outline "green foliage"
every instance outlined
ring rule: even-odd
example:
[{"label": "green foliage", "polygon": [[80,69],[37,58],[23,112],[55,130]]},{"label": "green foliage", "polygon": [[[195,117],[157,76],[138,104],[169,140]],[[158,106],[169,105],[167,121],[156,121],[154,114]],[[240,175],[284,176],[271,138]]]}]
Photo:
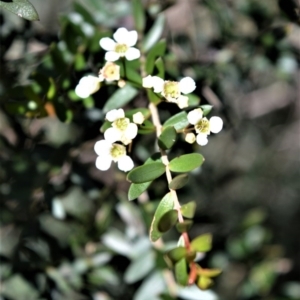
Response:
[{"label": "green foliage", "polygon": [[196,238],[192,240],[191,245],[191,249],[198,252],[206,252],[211,250],[212,246],[212,235],[210,234],[203,234],[205,235],[201,235]]},{"label": "green foliage", "polygon": [[15,14],[20,17],[30,21],[38,21],[39,17],[33,5],[27,0],[20,0],[4,1],[0,0],[0,7],[1,7]]},{"label": "green foliage", "polygon": [[[175,190],[179,189],[185,186],[188,182],[189,178],[188,174],[180,174],[173,178],[173,179],[169,184],[169,188]],[[182,213],[182,209],[181,207],[181,211]],[[182,214],[185,216],[183,213]]]},{"label": "green foliage", "polygon": [[163,174],[165,173],[165,166],[163,163],[159,162],[154,162],[152,163],[145,164],[142,166],[136,167],[136,168],[129,172],[127,176],[127,180],[134,183],[143,183],[151,181],[159,177]]},{"label": "green foliage", "polygon": [[174,172],[188,172],[192,170],[201,166],[204,161],[204,159],[202,155],[197,153],[191,153],[193,154],[188,154],[182,155],[170,161],[169,166],[170,170]]},{"label": "green foliage", "polygon": [[177,135],[176,131],[173,126],[172,128],[170,125],[170,127],[166,127],[158,138],[158,144],[160,148],[166,150],[172,148],[172,147],[176,141],[177,137]]}]

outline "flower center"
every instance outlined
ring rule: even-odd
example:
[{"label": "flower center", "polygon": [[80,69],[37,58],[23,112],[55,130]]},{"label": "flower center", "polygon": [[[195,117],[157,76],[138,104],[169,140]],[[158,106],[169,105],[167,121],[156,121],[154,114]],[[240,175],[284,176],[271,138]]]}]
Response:
[{"label": "flower center", "polygon": [[128,118],[120,118],[113,122],[113,127],[114,127],[121,131],[125,131],[127,128],[130,122]]},{"label": "flower center", "polygon": [[172,81],[166,81],[164,85],[163,92],[165,97],[168,98],[175,98],[175,99],[179,97],[180,95],[179,89],[179,85],[178,82]]},{"label": "flower center", "polygon": [[102,72],[101,72],[104,78],[108,79],[115,78],[117,74],[117,69],[115,64],[111,63],[112,64],[108,64],[104,67]]},{"label": "flower center", "polygon": [[122,55],[124,56],[128,49],[128,46],[125,44],[116,44],[115,48],[115,52],[119,53],[122,57]]},{"label": "flower center", "polygon": [[126,155],[126,148],[124,146],[117,144],[113,144],[111,149],[110,152],[111,155],[113,160],[116,162],[119,158],[125,155]]},{"label": "flower center", "polygon": [[210,133],[210,124],[208,120],[206,119],[208,118],[204,118],[202,119],[195,125],[195,129],[197,133],[201,133],[208,134]]}]

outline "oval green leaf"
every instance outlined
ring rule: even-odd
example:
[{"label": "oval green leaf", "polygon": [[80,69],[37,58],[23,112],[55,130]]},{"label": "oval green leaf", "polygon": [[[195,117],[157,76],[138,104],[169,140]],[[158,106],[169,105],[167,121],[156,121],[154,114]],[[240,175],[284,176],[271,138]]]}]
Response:
[{"label": "oval green leaf", "polygon": [[197,153],[190,153],[192,154],[187,154],[179,156],[180,157],[175,158],[169,163],[169,167],[171,171],[176,172],[188,172],[202,165],[204,159],[202,155]]},{"label": "oval green leaf", "polygon": [[149,234],[150,236],[150,240],[153,242],[157,241],[162,235],[164,233],[161,233],[158,229],[158,223],[161,217],[167,212],[173,209],[174,205],[174,201],[172,197],[170,192],[166,194],[160,202],[155,212],[151,225]]},{"label": "oval green leaf", "polygon": [[198,274],[199,275],[209,277],[215,277],[221,274],[222,272],[222,270],[218,269],[207,269],[199,268],[197,272]]},{"label": "oval green leaf", "polygon": [[155,93],[150,89],[147,89],[147,95],[150,102],[156,104],[154,105],[158,105],[161,101],[161,98]]},{"label": "oval green leaf", "polygon": [[140,196],[144,191],[146,191],[152,182],[153,181],[148,181],[150,182],[138,183],[132,183],[130,186],[128,193],[128,197],[129,201],[133,200]]},{"label": "oval green leaf", "polygon": [[129,102],[137,95],[138,91],[138,90],[134,88],[131,85],[127,84],[122,88],[118,89],[107,101],[103,108],[104,113],[105,113],[113,109],[116,109],[122,107]]},{"label": "oval green leaf", "polygon": [[176,190],[181,188],[187,184],[189,179],[189,178],[188,174],[181,174],[177,176],[170,182],[169,187],[171,189]]},{"label": "oval green leaf", "polygon": [[174,127],[177,131],[183,129],[189,125],[189,122],[187,118],[187,113],[184,111],[181,112],[173,116],[166,121],[163,125],[164,128],[168,126],[174,126]]},{"label": "oval green leaf", "polygon": [[207,252],[211,250],[212,246],[212,235],[210,234],[205,234],[199,236],[193,240],[192,239],[191,245],[191,249],[198,252]]},{"label": "oval green leaf", "polygon": [[145,164],[136,168],[135,168],[129,172],[127,176],[127,180],[134,183],[142,183],[151,181],[157,178],[163,174],[165,173],[165,166],[163,163],[159,162],[152,162],[154,163]]},{"label": "oval green leaf", "polygon": [[187,253],[187,249],[184,247],[181,246],[174,249],[173,249],[166,253],[166,254],[168,257],[172,262],[176,262],[180,260],[185,257]]},{"label": "oval green leaf", "polygon": [[211,287],[213,283],[212,279],[209,278],[205,276],[200,276],[197,281],[197,286],[202,290],[206,290]]},{"label": "oval green leaf", "polygon": [[173,210],[168,211],[159,219],[157,227],[159,231],[163,233],[168,231],[169,230],[177,223],[178,217],[178,211],[173,209]]},{"label": "oval green leaf", "polygon": [[195,214],[196,208],[196,202],[194,201],[190,201],[192,202],[189,202],[181,206],[181,212],[184,217],[189,218],[193,218]]},{"label": "oval green leaf", "polygon": [[157,57],[161,57],[164,55],[166,48],[166,41],[164,40],[162,40],[160,41],[152,47],[147,56],[145,65],[145,69],[147,74],[152,74],[154,68],[155,60]]},{"label": "oval green leaf", "polygon": [[175,264],[175,276],[177,283],[178,283],[183,286],[186,286],[188,282],[188,278],[187,265],[185,258],[183,258]]},{"label": "oval green leaf", "polygon": [[20,17],[30,21],[38,21],[39,17],[37,12],[32,4],[27,0],[11,0],[13,1],[6,2],[0,1],[0,7],[2,7],[7,10],[15,14]]},{"label": "oval green leaf", "polygon": [[177,133],[173,126],[167,126],[162,132],[158,139],[158,144],[161,149],[165,150],[169,149],[173,146],[176,141],[177,137]]},{"label": "oval green leaf", "polygon": [[176,229],[177,229],[179,233],[187,232],[191,227],[193,225],[193,221],[189,220],[185,220],[184,222],[178,223],[176,225]]}]

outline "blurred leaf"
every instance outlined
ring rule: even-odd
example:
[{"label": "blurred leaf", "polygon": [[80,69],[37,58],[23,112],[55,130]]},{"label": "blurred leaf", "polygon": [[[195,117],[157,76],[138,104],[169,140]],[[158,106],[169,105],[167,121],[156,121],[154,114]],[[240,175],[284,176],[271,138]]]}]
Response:
[{"label": "blurred leaf", "polygon": [[132,4],[133,16],[135,24],[135,26],[138,32],[141,33],[144,31],[145,25],[145,15],[143,6],[143,2],[139,0],[132,0]]},{"label": "blurred leaf", "polygon": [[138,90],[134,88],[131,85],[127,84],[124,87],[119,89],[115,92],[113,94],[107,101],[103,108],[104,113],[105,113],[113,109],[121,108],[122,107],[129,102],[137,95],[138,91]]},{"label": "blurred leaf", "polygon": [[155,212],[150,229],[150,238],[152,242],[154,242],[159,239],[162,235],[158,228],[158,224],[162,216],[167,212],[173,209],[174,205],[174,201],[170,192],[166,194],[160,202]]},{"label": "blurred leaf", "polygon": [[124,276],[124,281],[129,284],[135,283],[136,282],[145,277],[155,266],[154,254],[152,250],[151,250],[146,253],[144,253],[138,258],[132,261],[128,268],[126,270]]},{"label": "blurred leaf", "polygon": [[208,105],[201,105],[200,108],[202,109],[203,113],[204,116],[208,115],[211,111],[213,107],[214,106]]},{"label": "blurred leaf", "polygon": [[210,234],[203,234],[205,235],[201,235],[191,241],[191,249],[197,252],[207,252],[211,250],[212,246],[212,235]]},{"label": "blurred leaf", "polygon": [[91,24],[96,25],[96,23],[90,11],[86,9],[86,7],[77,2],[73,2],[74,10],[80,14],[86,22],[90,23]]},{"label": "blurred leaf", "polygon": [[176,141],[177,137],[177,133],[173,126],[167,126],[169,127],[165,127],[162,132],[158,138],[158,144],[161,149],[165,150],[169,149],[173,146]]},{"label": "blurred leaf", "polygon": [[182,155],[170,161],[169,166],[170,170],[173,172],[188,172],[202,165],[204,159],[202,155],[197,153],[190,153],[192,154],[188,154]]},{"label": "blurred leaf", "polygon": [[156,131],[156,128],[151,121],[147,120],[146,120],[139,126],[138,133],[141,134],[148,134],[152,133]]},{"label": "blurred leaf", "polygon": [[39,17],[33,5],[27,0],[12,0],[8,1],[0,1],[0,7],[2,7],[7,10],[19,16],[20,17],[30,21],[38,21]]},{"label": "blurred leaf", "polygon": [[175,264],[175,274],[176,282],[183,286],[186,286],[188,282],[188,278],[187,265],[185,258],[183,258]]},{"label": "blurred leaf", "polygon": [[174,209],[172,210],[171,210],[162,215],[158,222],[157,227],[160,232],[166,232],[172,228],[177,222],[178,218],[178,211]]},{"label": "blurred leaf", "polygon": [[171,117],[163,124],[163,128],[167,127],[168,126],[174,126],[174,128],[178,131],[182,129],[183,129],[189,125],[189,123],[187,117],[187,113],[184,111],[181,112]]},{"label": "blurred leaf", "polygon": [[204,276],[200,276],[197,281],[197,286],[202,290],[206,290],[211,287],[213,283],[212,279],[209,278]]},{"label": "blurred leaf", "polygon": [[151,181],[159,177],[163,174],[165,173],[165,166],[163,163],[159,162],[152,162],[154,163],[145,164],[141,166],[137,167],[130,171],[127,175],[127,180],[134,183],[142,183]]},{"label": "blurred leaf", "polygon": [[181,206],[181,212],[184,217],[189,218],[193,218],[196,210],[196,202],[194,201],[190,201],[192,202],[189,202]]},{"label": "blurred leaf", "polygon": [[199,96],[198,96],[194,94],[191,93],[187,95],[188,99],[188,104],[189,108],[191,106],[198,106],[200,102],[200,100]]},{"label": "blurred leaf", "polygon": [[184,222],[177,223],[176,225],[176,229],[177,229],[179,233],[187,232],[191,227],[193,225],[193,221],[189,220],[185,220]]},{"label": "blurred leaf", "polygon": [[146,191],[152,182],[153,181],[148,181],[150,182],[139,183],[141,184],[136,183],[132,183],[130,186],[128,193],[128,198],[130,201],[135,199],[141,195],[144,191]]},{"label": "blurred leaf", "polygon": [[169,257],[168,258],[173,262],[176,262],[180,260],[186,256],[187,250],[186,248],[181,246],[171,250],[165,254]]},{"label": "blurred leaf", "polygon": [[125,116],[129,118],[130,118],[131,122],[132,121],[133,115],[138,112],[141,112],[146,120],[148,118],[150,117],[150,112],[148,108],[144,108],[142,107],[140,108],[139,108],[128,110],[125,112]]},{"label": "blurred leaf", "polygon": [[149,75],[153,73],[155,61],[157,57],[161,57],[165,54],[166,46],[166,42],[165,40],[161,40],[152,47],[147,56],[145,66],[146,73]]},{"label": "blurred leaf", "polygon": [[12,299],[25,300],[30,299],[35,300],[39,299],[39,294],[35,288],[26,280],[21,276],[19,274],[15,274],[7,280],[5,280],[2,284],[1,290],[1,294]]},{"label": "blurred leaf", "polygon": [[87,276],[88,282],[95,286],[97,288],[102,285],[103,286],[107,287],[108,286],[118,287],[120,284],[120,280],[117,274],[113,268],[109,266],[102,266],[99,268],[94,269],[90,272],[89,272]]},{"label": "blurred leaf", "polygon": [[169,184],[169,188],[175,190],[179,189],[186,185],[188,183],[189,179],[189,175],[187,174],[181,174],[173,178],[173,179]]},{"label": "blurred leaf", "polygon": [[156,75],[161,78],[164,78],[165,74],[164,62],[163,61],[161,57],[160,57],[157,59],[156,60],[154,64],[156,68],[158,71],[158,73]]},{"label": "blurred leaf", "polygon": [[147,89],[147,94],[149,101],[155,104],[156,105],[157,105],[161,102],[161,98],[155,93],[150,89]]},{"label": "blurred leaf", "polygon": [[156,44],[160,37],[163,31],[164,27],[165,20],[165,16],[162,14],[160,14],[156,19],[152,27],[149,31],[145,36],[142,47],[144,52],[146,52],[148,51]]},{"label": "blurred leaf", "polygon": [[215,277],[221,274],[222,270],[218,269],[208,269],[198,268],[197,273],[199,275],[207,277]]}]

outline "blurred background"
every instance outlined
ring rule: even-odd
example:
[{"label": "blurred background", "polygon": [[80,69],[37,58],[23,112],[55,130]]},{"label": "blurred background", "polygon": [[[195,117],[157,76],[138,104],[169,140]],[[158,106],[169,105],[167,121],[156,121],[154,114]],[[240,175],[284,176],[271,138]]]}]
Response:
[{"label": "blurred background", "polygon": [[[187,186],[178,192],[181,203],[193,200],[198,201],[195,222],[190,233],[191,237],[210,231],[214,237],[214,248],[202,260],[200,265],[221,268],[224,272],[218,277],[211,291],[201,293],[192,289],[180,289],[177,298],[168,295],[169,284],[164,278],[165,266],[161,252],[153,248],[148,239],[149,224],[156,205],[166,191],[165,179],[161,178],[149,191],[147,201],[127,201],[128,184],[123,173],[114,168],[104,173],[95,168],[94,143],[103,137],[99,130],[104,120],[103,105],[116,87],[108,86],[100,89],[98,93],[83,100],[75,96],[74,89],[80,78],[87,73],[97,73],[104,63],[104,52],[99,46],[100,37],[109,35],[122,26],[134,30],[131,2],[122,0],[48,1],[30,0],[40,15],[40,22],[29,22],[3,10],[0,15],[1,26],[0,131],[0,223],[0,299],[16,300],[47,299],[85,299],[104,300],[117,299],[152,300],[157,299],[218,300],[300,300],[300,206],[299,161],[300,145],[299,92],[300,8],[298,0],[187,0],[143,1],[147,19],[146,32],[163,13],[165,17],[163,36],[167,41],[167,53],[164,59],[167,79],[190,76],[198,82],[195,94],[203,104],[214,105],[212,115],[219,115],[224,121],[224,131],[210,138],[207,146],[187,145],[182,139],[177,142],[176,153],[200,151],[206,160],[202,168],[193,173]],[[139,136],[134,147],[133,156],[137,166],[154,152],[153,136]],[[162,120],[179,111],[177,107],[160,104]],[[147,106],[147,100],[142,92],[130,103],[131,107]],[[179,235],[172,231],[165,236],[166,245],[175,242]]]}]

